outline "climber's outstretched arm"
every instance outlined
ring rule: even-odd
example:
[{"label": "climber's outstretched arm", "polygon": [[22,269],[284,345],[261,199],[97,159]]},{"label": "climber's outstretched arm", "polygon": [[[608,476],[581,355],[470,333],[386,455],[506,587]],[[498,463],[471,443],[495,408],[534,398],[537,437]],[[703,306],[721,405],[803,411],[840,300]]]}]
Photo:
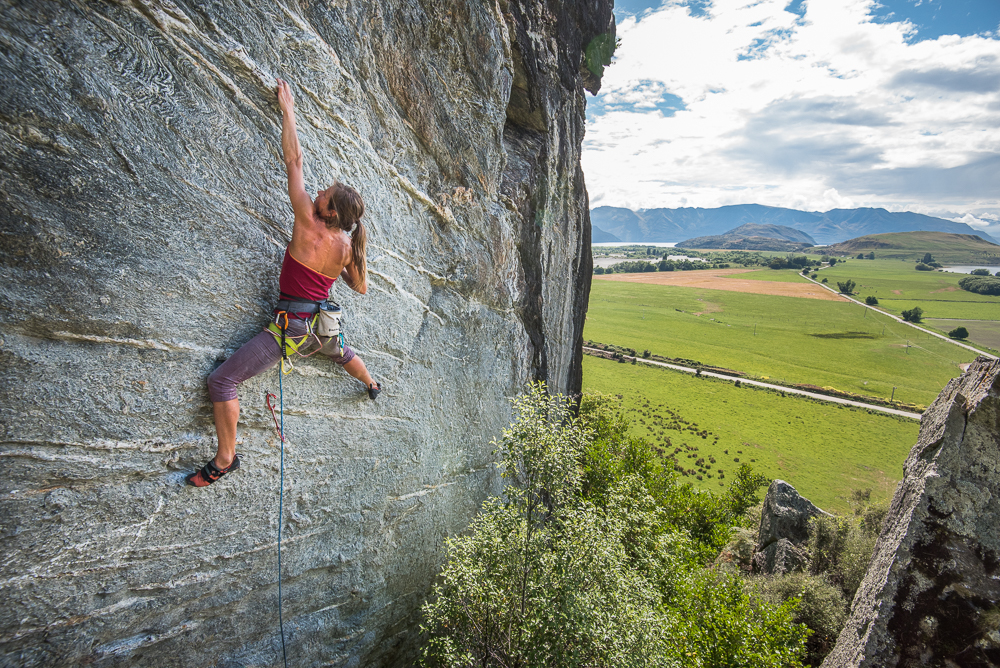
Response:
[{"label": "climber's outstretched arm", "polygon": [[288,177],[288,194],[297,219],[301,216],[309,217],[313,208],[313,203],[305,189],[303,175],[303,156],[297,136],[294,108],[294,100],[288,83],[278,78],[277,95],[283,117],[282,124],[282,151]]}]

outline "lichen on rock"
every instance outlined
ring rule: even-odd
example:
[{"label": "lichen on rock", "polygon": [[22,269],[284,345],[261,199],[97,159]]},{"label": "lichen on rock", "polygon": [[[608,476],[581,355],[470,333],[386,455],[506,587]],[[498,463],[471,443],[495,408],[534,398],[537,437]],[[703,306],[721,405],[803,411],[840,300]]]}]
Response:
[{"label": "lichen on rock", "polygon": [[952,380],[922,417],[919,437],[904,465],[904,476],[895,493],[868,570],[852,604],[850,617],[834,648],[822,665],[826,668],[917,666],[1000,666],[1000,583],[1000,371],[1000,362],[981,357],[960,377]]},{"label": "lichen on rock", "polygon": [[1,405],[0,509],[4,514],[0,571],[0,662],[4,665],[272,665],[279,651],[275,554],[279,451],[262,393],[277,389],[275,371],[241,385],[241,471],[202,491],[184,487],[182,479],[215,452],[207,373],[265,325],[277,294],[277,274],[292,222],[280,156],[280,118],[273,89],[277,75],[293,83],[309,191],[340,179],[361,191],[368,209],[370,289],[364,298],[336,288],[348,339],[387,389],[374,404],[335,364],[310,358],[285,379],[286,445],[284,614],[290,662],[336,665],[407,665],[412,657],[418,608],[429,587],[444,536],[463,530],[483,499],[500,488],[489,443],[510,418],[508,398],[536,377],[565,393],[579,390],[582,330],[591,273],[589,213],[579,157],[584,128],[584,50],[611,22],[611,3],[418,1],[301,3],[134,0],[108,3],[8,2],[0,14],[4,86],[0,94],[0,229],[4,251],[0,353],[5,371]]}]

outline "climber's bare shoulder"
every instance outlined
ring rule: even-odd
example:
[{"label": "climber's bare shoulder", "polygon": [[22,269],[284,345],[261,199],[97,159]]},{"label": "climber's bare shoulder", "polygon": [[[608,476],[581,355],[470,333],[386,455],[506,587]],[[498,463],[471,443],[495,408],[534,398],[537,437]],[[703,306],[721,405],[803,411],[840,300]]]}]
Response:
[{"label": "climber's bare shoulder", "polygon": [[300,221],[296,215],[296,222],[293,231],[292,240],[289,246],[289,251],[296,260],[316,271],[330,277],[337,277],[351,261],[351,247],[350,238],[339,229],[330,229],[320,221]]}]

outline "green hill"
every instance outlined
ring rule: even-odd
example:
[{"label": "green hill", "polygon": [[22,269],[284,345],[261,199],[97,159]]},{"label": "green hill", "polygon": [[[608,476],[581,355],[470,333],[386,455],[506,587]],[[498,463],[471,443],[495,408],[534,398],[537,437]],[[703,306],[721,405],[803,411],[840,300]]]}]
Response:
[{"label": "green hill", "polygon": [[936,261],[946,264],[971,264],[1000,265],[1000,246],[982,239],[979,235],[959,234],[930,231],[914,231],[909,232],[877,234],[860,237],[826,247],[823,253],[836,256],[855,256],[860,253],[875,253],[876,258],[915,261],[920,260],[925,253],[931,253]]}]

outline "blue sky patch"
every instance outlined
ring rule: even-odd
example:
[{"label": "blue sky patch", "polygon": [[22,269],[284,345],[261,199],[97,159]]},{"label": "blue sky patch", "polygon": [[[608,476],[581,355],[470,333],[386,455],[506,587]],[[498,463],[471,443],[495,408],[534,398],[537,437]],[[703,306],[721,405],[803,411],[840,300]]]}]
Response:
[{"label": "blue sky patch", "polygon": [[878,23],[900,22],[907,19],[917,27],[917,33],[910,40],[914,42],[937,38],[943,35],[952,35],[967,36],[985,33],[996,33],[1000,27],[1000,1],[996,0],[881,0],[872,13],[874,21]]}]

